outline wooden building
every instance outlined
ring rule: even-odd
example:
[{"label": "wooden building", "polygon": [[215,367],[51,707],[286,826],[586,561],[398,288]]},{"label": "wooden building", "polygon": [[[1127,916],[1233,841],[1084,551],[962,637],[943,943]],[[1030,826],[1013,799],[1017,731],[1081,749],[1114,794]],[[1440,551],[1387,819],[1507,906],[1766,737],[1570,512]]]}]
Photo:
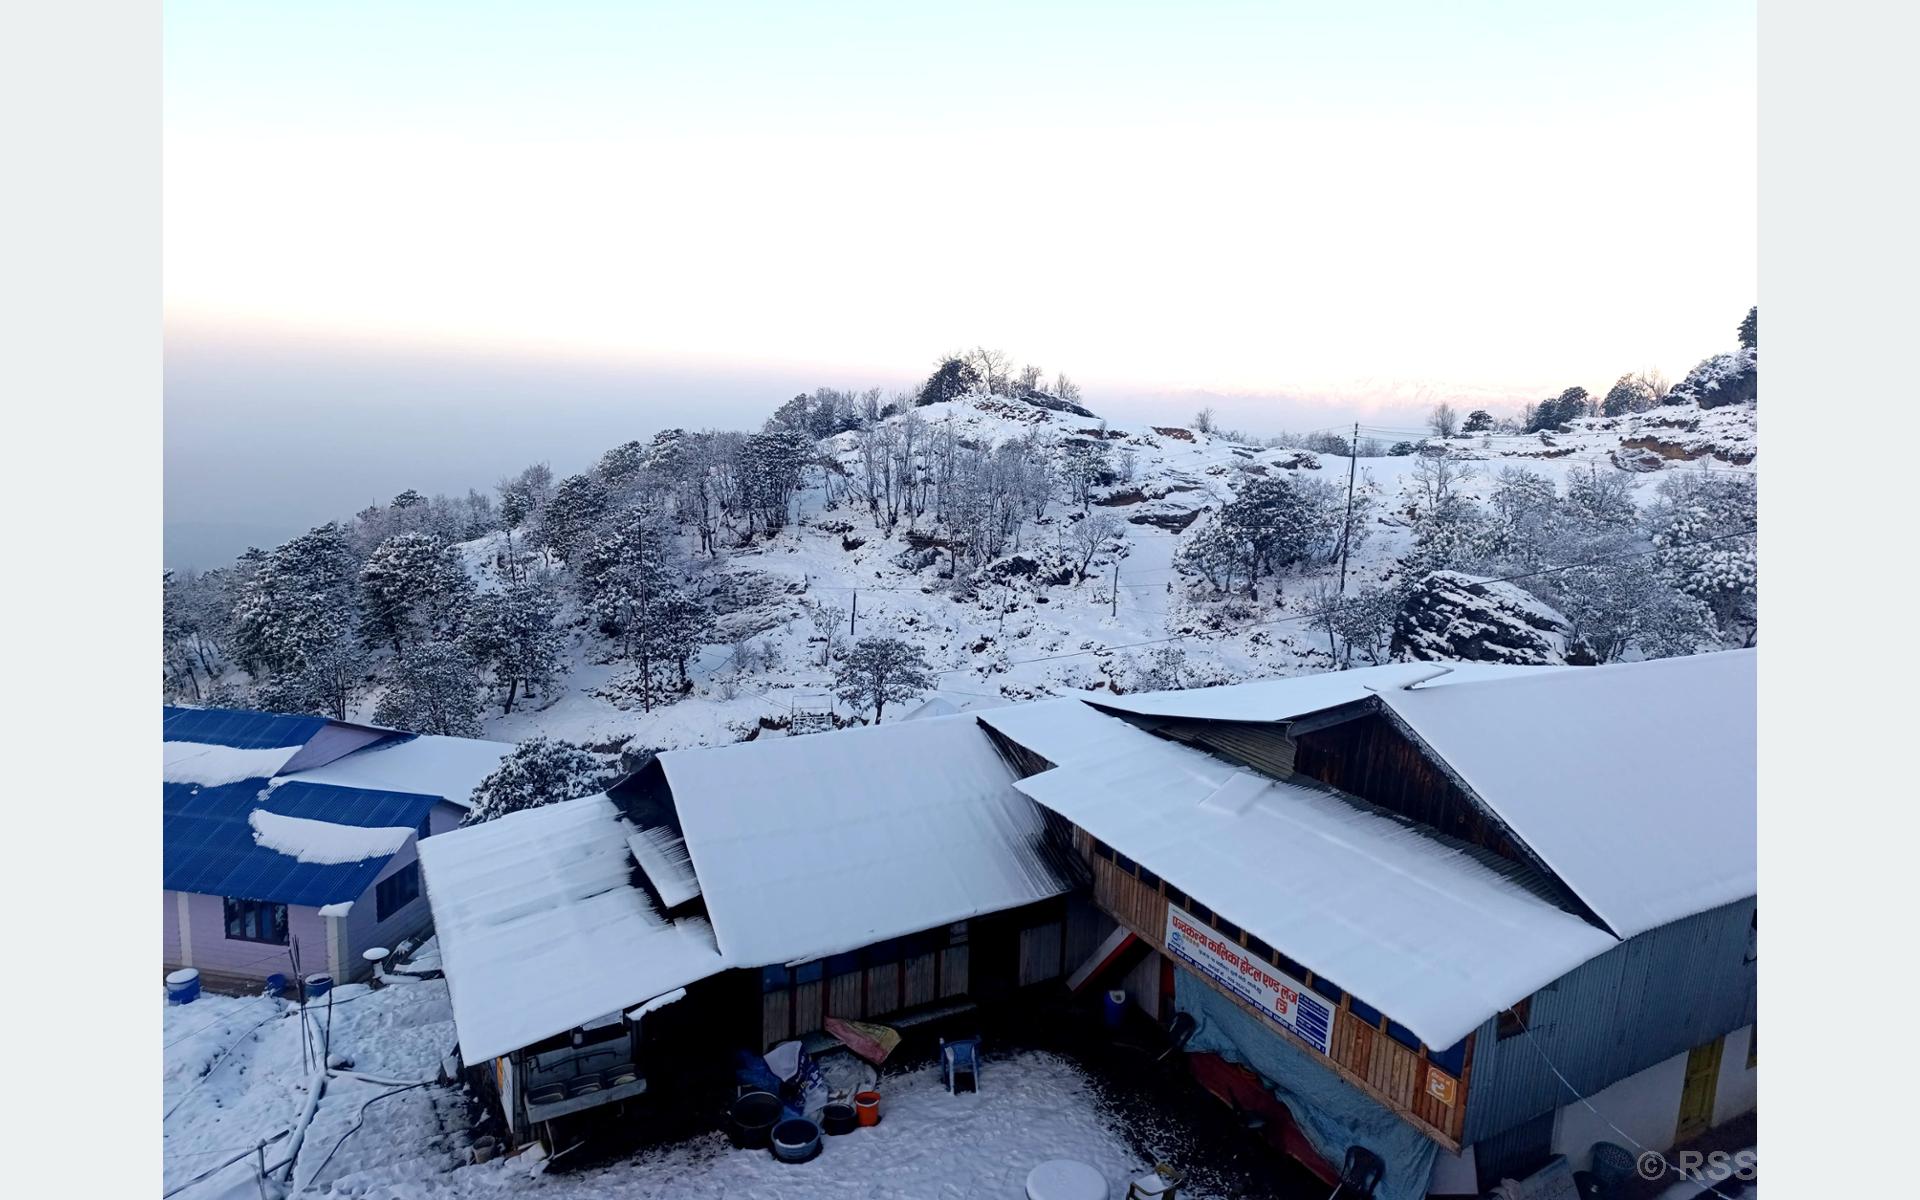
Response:
[{"label": "wooden building", "polygon": [[[1468,669],[1441,679],[1428,667],[1394,667],[1199,691],[1058,701],[981,713],[1026,793],[1073,825],[1072,844],[1091,872],[1093,900],[1166,963],[1177,994],[1158,1000],[1201,1017],[1203,1046],[1211,1027],[1234,1026],[1212,1044],[1255,1069],[1321,1128],[1378,1105],[1421,1138],[1381,1150],[1403,1194],[1477,1194],[1502,1178],[1523,1176],[1559,1152],[1584,1168],[1594,1141],[1638,1141],[1630,1150],[1663,1149],[1752,1108],[1754,1091],[1752,652],[1570,671]],[[1370,1144],[1359,1115],[1352,1142]]]}]

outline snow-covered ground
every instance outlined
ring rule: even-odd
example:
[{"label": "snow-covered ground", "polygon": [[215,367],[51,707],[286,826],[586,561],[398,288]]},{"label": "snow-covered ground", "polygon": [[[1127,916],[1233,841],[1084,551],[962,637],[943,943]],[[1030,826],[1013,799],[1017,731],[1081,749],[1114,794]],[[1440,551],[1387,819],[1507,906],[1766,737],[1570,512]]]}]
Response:
[{"label": "snow-covered ground", "polygon": [[[987,1059],[978,1094],[949,1096],[932,1067],[884,1079],[881,1125],[827,1140],[823,1153],[809,1164],[782,1165],[764,1151],[739,1151],[716,1133],[654,1149],[614,1165],[571,1174],[544,1174],[542,1164],[523,1158],[470,1165],[463,1102],[457,1090],[430,1085],[396,1093],[395,1085],[433,1079],[454,1034],[443,981],[427,981],[371,991],[359,986],[339,988],[333,1014],[333,1049],[353,1059],[352,1072],[332,1072],[295,1164],[292,1186],[311,1195],[357,1196],[373,1200],[509,1196],[554,1200],[755,1197],[801,1200],[1020,1196],[1026,1172],[1049,1158],[1076,1158],[1099,1169],[1116,1195],[1146,1169],[1080,1069],[1052,1054],[1029,1052]],[[292,1006],[278,1000],[208,996],[165,1013],[165,1181],[169,1192],[265,1138],[298,1125],[314,1080],[302,1066],[301,1024]],[[244,1200],[257,1195],[250,1157],[180,1191],[181,1200]],[[286,1159],[290,1137],[266,1148],[269,1167]]]},{"label": "snow-covered ground", "polygon": [[[857,634],[896,636],[920,646],[939,675],[934,693],[959,709],[980,708],[1081,688],[1127,685],[1156,649],[1177,645],[1186,655],[1182,686],[1329,670],[1326,636],[1309,628],[1310,588],[1338,568],[1318,568],[1263,582],[1259,599],[1224,621],[1221,603],[1188,597],[1174,557],[1198,525],[1175,528],[1181,520],[1227,501],[1252,476],[1286,474],[1345,487],[1352,466],[1357,489],[1375,502],[1350,561],[1349,588],[1384,582],[1413,542],[1408,510],[1417,455],[1348,458],[1293,449],[1250,446],[1186,428],[1101,422],[988,397],[936,403],[914,410],[929,425],[981,446],[1029,435],[1058,439],[1101,434],[1114,455],[1132,454],[1132,478],[1096,490],[1091,513],[1117,516],[1124,537],[1115,589],[1115,555],[1102,553],[1084,582],[1045,584],[1019,577],[958,600],[941,564],[913,571],[896,562],[912,534],[905,520],[889,535],[860,507],[843,501],[829,511],[817,471],[799,500],[799,520],[776,537],[724,552],[717,569],[743,580],[744,603],[722,621],[727,637],[744,639],[776,660],[736,671],[728,644],[708,644],[692,665],[693,693],[652,712],[618,706],[597,693],[627,668],[608,664],[605,644],[577,627],[570,636],[571,666],[553,691],[503,717],[491,708],[484,736],[514,742],[541,733],[600,748],[678,748],[775,735],[795,715],[849,711],[837,702],[808,611],[822,604],[841,610],[843,634],[857,600]],[[1565,434],[1461,435],[1445,443],[1468,470],[1460,491],[1484,503],[1504,466],[1532,470],[1563,489],[1569,473],[1595,468],[1629,473],[1645,506],[1663,474],[1697,469],[1746,474],[1755,471],[1756,417],[1751,405],[1702,411],[1684,404],[1616,418],[1583,420]],[[1080,510],[1057,496],[1040,520],[1027,522],[1009,553],[1036,556],[1061,545]],[[851,434],[821,443],[855,479],[860,469]],[[484,576],[495,537],[464,547],[470,567]],[[910,703],[885,714],[893,721],[915,706]]]}]

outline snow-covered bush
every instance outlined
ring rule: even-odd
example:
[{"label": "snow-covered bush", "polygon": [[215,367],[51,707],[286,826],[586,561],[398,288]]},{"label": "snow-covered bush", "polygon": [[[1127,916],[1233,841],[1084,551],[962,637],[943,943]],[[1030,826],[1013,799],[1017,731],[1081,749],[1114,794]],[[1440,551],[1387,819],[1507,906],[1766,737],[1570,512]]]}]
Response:
[{"label": "snow-covered bush", "polygon": [[469,825],[486,822],[514,812],[599,793],[614,781],[616,772],[611,759],[560,739],[536,737],[519,744],[471,793],[472,806],[463,823]]}]

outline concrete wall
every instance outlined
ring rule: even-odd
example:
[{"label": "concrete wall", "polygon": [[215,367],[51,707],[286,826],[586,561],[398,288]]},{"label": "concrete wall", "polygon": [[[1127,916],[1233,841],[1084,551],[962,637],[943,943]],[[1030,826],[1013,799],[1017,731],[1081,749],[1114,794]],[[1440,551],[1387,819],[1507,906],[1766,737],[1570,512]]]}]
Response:
[{"label": "concrete wall", "polygon": [[1726,1035],[1719,1076],[1717,1080],[1712,1122],[1717,1126],[1754,1110],[1757,1106],[1757,1066],[1749,1070],[1747,1063],[1754,1027],[1750,1025]]},{"label": "concrete wall", "polygon": [[[293,975],[288,946],[227,938],[223,897],[163,890],[163,899],[168,915],[168,929],[163,939],[163,965],[168,969],[189,965],[201,971],[204,982],[213,987],[235,987],[264,981],[271,974]],[[298,940],[303,969],[309,974],[328,970],[328,923],[314,907],[288,906],[289,941]],[[183,927],[177,919],[183,896],[187,919]]]},{"label": "concrete wall", "polygon": [[[425,892],[383,922],[377,920],[376,884],[417,860],[416,839],[410,839],[353,905],[347,918],[322,917],[315,906],[288,906],[289,941],[298,943],[303,973],[329,972],[341,981],[364,978],[371,973],[359,952],[372,945],[393,946],[408,936],[426,931],[431,925],[431,914]],[[288,947],[226,938],[223,897],[163,890],[163,964],[168,971],[184,965],[198,968],[209,987],[238,987],[263,981],[271,974],[293,975]],[[437,835],[457,827],[465,811],[452,804],[440,804],[430,814],[430,832]],[[180,918],[183,897],[186,919],[184,926]]]},{"label": "concrete wall", "polygon": [[[393,948],[406,938],[427,931],[431,926],[431,912],[423,881],[419,896],[382,922],[378,920],[376,889],[379,883],[417,861],[417,839],[410,839],[383,869],[374,882],[355,903],[342,924],[340,973],[344,979],[358,979],[370,976],[371,970],[361,957],[363,951],[374,946]],[[447,803],[436,805],[429,818],[430,836],[447,832],[458,827],[465,810]]]},{"label": "concrete wall", "polygon": [[1576,1102],[1559,1110],[1554,1124],[1552,1152],[1565,1155],[1576,1171],[1590,1168],[1592,1144],[1605,1140],[1636,1151],[1635,1143],[1651,1149],[1665,1150],[1673,1146],[1688,1055],[1685,1051],[1615,1083],[1587,1098],[1593,1107]]}]

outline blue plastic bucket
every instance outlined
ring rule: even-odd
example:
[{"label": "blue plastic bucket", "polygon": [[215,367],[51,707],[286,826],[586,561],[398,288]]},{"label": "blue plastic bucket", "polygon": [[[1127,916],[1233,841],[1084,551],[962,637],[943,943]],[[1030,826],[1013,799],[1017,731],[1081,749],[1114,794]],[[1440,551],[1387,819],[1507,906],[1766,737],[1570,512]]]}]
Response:
[{"label": "blue plastic bucket", "polygon": [[333,978],[327,973],[317,973],[306,976],[305,981],[305,987],[307,999],[312,1000],[324,997],[333,985]]},{"label": "blue plastic bucket", "polygon": [[288,982],[286,975],[281,973],[274,973],[267,976],[264,986],[266,992],[271,995],[279,997],[286,989]]},{"label": "blue plastic bucket", "polygon": [[1104,1020],[1109,1029],[1118,1029],[1122,1023],[1127,996],[1124,990],[1114,989],[1106,992],[1104,999]]},{"label": "blue plastic bucket", "polygon": [[200,995],[200,982],[198,970],[190,968],[184,968],[168,974],[165,979],[168,1004],[181,1005],[192,1003]]}]

